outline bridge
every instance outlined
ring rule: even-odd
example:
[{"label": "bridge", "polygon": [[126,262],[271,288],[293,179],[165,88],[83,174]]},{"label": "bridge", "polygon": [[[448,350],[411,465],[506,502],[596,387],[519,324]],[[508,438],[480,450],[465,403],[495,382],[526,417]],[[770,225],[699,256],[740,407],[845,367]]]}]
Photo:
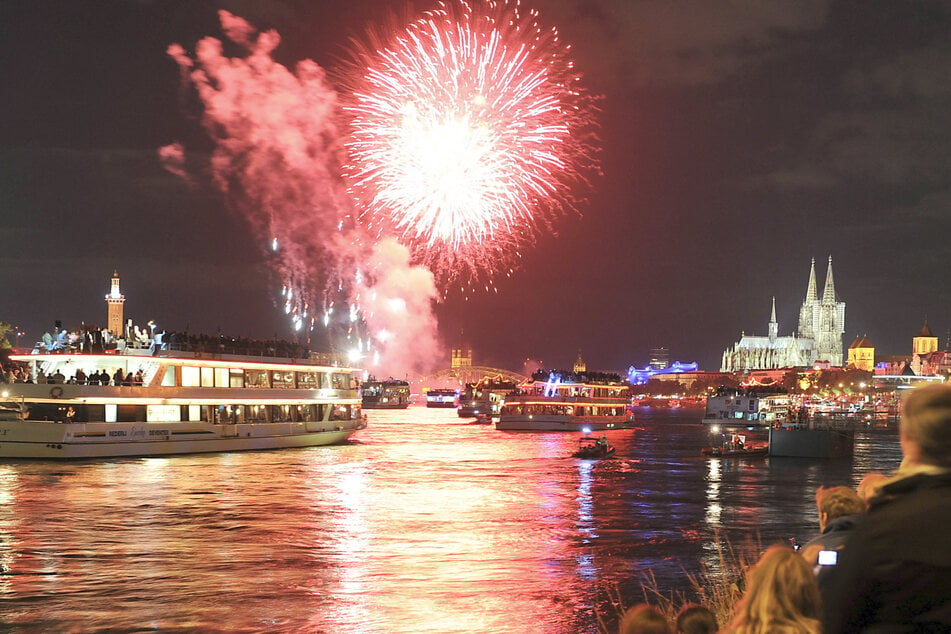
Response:
[{"label": "bridge", "polygon": [[419,377],[418,381],[422,386],[429,387],[464,385],[468,383],[475,383],[484,378],[494,378],[521,383],[529,380],[529,378],[513,371],[483,366],[461,366],[453,368],[447,368],[428,375]]}]

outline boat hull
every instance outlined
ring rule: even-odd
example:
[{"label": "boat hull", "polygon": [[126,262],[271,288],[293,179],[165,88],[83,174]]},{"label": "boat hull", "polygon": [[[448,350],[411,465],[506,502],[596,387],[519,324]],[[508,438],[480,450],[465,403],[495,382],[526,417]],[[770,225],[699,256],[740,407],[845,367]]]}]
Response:
[{"label": "boat hull", "polygon": [[408,401],[390,401],[386,402],[370,401],[364,400],[362,403],[362,409],[407,409],[410,404]]},{"label": "boat hull", "polygon": [[62,423],[43,421],[0,421],[0,458],[45,459],[79,459],[146,456],[299,448],[345,443],[352,434],[367,426],[364,420],[251,424],[167,423]]},{"label": "boat hull", "polygon": [[532,416],[510,415],[501,418],[496,424],[496,429],[508,431],[564,431],[568,432],[599,431],[630,428],[632,425],[630,419],[626,416],[604,417],[584,417],[553,415],[536,415]]}]

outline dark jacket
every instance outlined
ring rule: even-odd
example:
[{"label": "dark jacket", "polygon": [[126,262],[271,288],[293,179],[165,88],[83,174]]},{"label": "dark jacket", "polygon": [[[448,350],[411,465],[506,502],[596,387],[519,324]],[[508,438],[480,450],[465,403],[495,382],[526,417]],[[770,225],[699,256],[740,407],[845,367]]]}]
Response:
[{"label": "dark jacket", "polygon": [[854,632],[951,632],[951,524],[951,474],[934,475],[916,474],[885,485],[878,497],[872,500],[866,518],[852,533],[843,549],[839,551],[838,564],[828,576],[823,599],[825,633]]},{"label": "dark jacket", "polygon": [[[825,528],[822,533],[805,544],[803,550],[817,545],[823,550],[841,550],[850,536],[865,517],[865,513],[841,516],[827,522]],[[833,566],[820,566],[817,570],[817,580],[819,585],[820,593],[824,598],[828,590],[830,576],[834,573]]]},{"label": "dark jacket", "polygon": [[835,550],[841,548],[845,543],[847,539],[865,516],[864,514],[849,515],[841,516],[827,522],[825,528],[821,534],[803,545],[803,551],[811,546],[820,545],[823,550]]}]

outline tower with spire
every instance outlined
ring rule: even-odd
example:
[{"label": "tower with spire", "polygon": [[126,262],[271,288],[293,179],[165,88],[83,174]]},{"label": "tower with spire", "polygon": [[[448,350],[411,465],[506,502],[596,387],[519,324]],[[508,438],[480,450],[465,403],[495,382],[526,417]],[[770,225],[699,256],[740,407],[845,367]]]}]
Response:
[{"label": "tower with spire", "polygon": [[838,300],[835,289],[830,255],[822,296],[818,292],[814,258],[811,264],[805,299],[800,309],[798,333],[788,336],[780,336],[776,310],[776,300],[773,296],[766,336],[748,335],[744,332],[736,343],[723,352],[721,371],[751,370],[809,366],[818,361],[825,361],[834,366],[843,366],[843,349],[842,338],[845,328],[845,303]]},{"label": "tower with spire", "polygon": [[818,298],[815,269],[815,258],[812,259],[805,300],[800,309],[799,336],[814,339],[815,360],[827,361],[834,366],[841,366],[843,362],[843,350],[842,339],[845,329],[845,303],[838,300],[835,289],[831,255],[829,256],[828,265],[822,297]]},{"label": "tower with spire", "polygon": [[120,279],[116,270],[114,273],[111,282],[111,292],[104,297],[108,307],[107,320],[107,328],[116,336],[122,336],[123,332],[124,314],[124,303],[125,299],[120,290]]}]

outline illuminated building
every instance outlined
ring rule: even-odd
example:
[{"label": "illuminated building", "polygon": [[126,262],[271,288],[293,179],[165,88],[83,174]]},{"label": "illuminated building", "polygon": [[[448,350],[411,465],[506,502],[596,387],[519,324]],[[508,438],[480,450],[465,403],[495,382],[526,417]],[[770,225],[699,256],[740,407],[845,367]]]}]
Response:
[{"label": "illuminated building", "polygon": [[105,300],[108,306],[107,323],[107,327],[115,336],[122,336],[124,332],[123,326],[124,314],[124,306],[125,299],[120,290],[120,279],[116,270],[111,281],[111,289],[109,294],[105,296]]},{"label": "illuminated building", "polygon": [[473,355],[471,346],[463,344],[457,348],[453,348],[451,351],[451,368],[455,369],[460,368],[467,368],[472,366],[472,359]]},{"label": "illuminated building", "polygon": [[652,378],[656,377],[676,380],[680,380],[679,374],[688,373],[694,373],[698,371],[698,362],[686,363],[682,363],[676,360],[672,365],[659,368],[649,365],[644,368],[638,368],[631,366],[628,371],[628,382],[632,385],[641,385],[646,383]]},{"label": "illuminated building", "polygon": [[874,354],[874,346],[868,339],[866,335],[862,337],[857,337],[850,346],[848,352],[848,365],[858,369],[873,372],[875,367]]},{"label": "illuminated building", "polygon": [[581,351],[579,350],[578,356],[574,364],[573,369],[575,373],[581,374],[586,372],[586,364],[582,357]]},{"label": "illuminated building", "polygon": [[779,336],[774,296],[767,336],[755,336],[742,333],[739,341],[723,352],[721,370],[727,372],[809,366],[821,360],[832,366],[841,366],[843,362],[842,336],[845,324],[845,302],[837,301],[830,255],[822,298],[818,297],[815,270],[815,259],[812,260],[805,300],[800,308],[799,331],[789,336]]}]

